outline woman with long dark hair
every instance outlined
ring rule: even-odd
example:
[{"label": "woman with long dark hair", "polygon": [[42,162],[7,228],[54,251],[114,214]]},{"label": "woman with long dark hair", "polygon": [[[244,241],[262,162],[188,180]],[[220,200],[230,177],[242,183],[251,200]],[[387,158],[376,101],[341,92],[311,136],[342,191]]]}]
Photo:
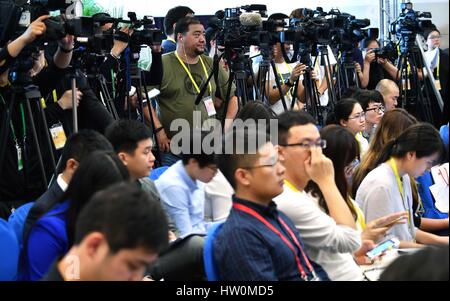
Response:
[{"label": "woman with long dark hair", "polygon": [[356,195],[356,200],[365,215],[366,220],[370,221],[384,215],[399,211],[408,211],[408,220],[407,224],[396,225],[387,232],[388,238],[396,237],[401,241],[400,248],[417,247],[421,244],[439,244],[448,243],[448,237],[439,237],[416,228],[413,221],[413,195],[410,179],[418,177],[437,163],[445,152],[443,143],[438,132],[432,125],[425,123],[418,123],[405,130],[399,137],[388,142],[383,149],[379,158],[375,164],[376,168],[365,177],[358,189]]},{"label": "woman with long dark hair", "polygon": [[[361,237],[363,244],[361,248],[354,253],[356,261],[360,264],[366,264],[371,262],[364,256],[367,251],[374,247],[374,241],[378,240],[393,225],[392,221],[402,222],[401,218],[406,216],[405,212],[398,212],[385,216],[366,224],[363,213],[356,203],[350,196],[350,187],[348,180],[354,166],[354,162],[359,159],[359,146],[354,136],[346,129],[340,126],[330,125],[323,128],[320,132],[321,138],[327,141],[327,147],[323,150],[323,154],[327,157],[332,160],[334,169],[335,182],[338,189],[348,206],[356,222],[357,230],[361,233]],[[310,181],[304,190],[312,195],[318,202],[319,208],[329,215],[328,206],[318,185],[314,182]],[[332,256],[342,256],[338,254],[332,254]]]},{"label": "woman with long dark hair", "polygon": [[21,262],[19,274],[19,280],[38,280],[43,277],[50,267],[52,263],[60,256],[64,255],[73,244],[75,223],[81,210],[96,192],[106,188],[115,183],[128,180],[129,176],[128,171],[116,154],[112,152],[96,151],[83,161],[80,166],[76,171],[69,185],[67,190],[56,205],[48,212],[43,215],[36,223],[32,229]]}]

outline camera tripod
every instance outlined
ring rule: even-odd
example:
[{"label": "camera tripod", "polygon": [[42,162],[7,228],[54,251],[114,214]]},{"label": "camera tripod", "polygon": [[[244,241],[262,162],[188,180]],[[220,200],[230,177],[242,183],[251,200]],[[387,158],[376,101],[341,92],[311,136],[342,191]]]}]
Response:
[{"label": "camera tripod", "polygon": [[[328,90],[329,101],[328,105],[331,110],[333,109],[336,97],[333,84],[332,83],[331,67],[327,46],[323,45],[314,47],[310,45],[300,50],[300,63],[305,64],[307,67],[304,77],[305,97],[306,103],[305,110],[311,114],[315,119],[317,124],[323,126],[325,123],[325,114],[327,109],[321,105],[320,98],[317,85],[315,81],[311,76],[311,72],[319,59],[319,66],[324,66],[325,80],[327,84]],[[311,57],[314,56],[314,60],[312,63]]]},{"label": "camera tripod", "polygon": [[[25,114],[28,118],[34,146],[34,150],[36,153],[43,183],[43,189],[46,190],[48,185],[47,177],[42,152],[37,133],[35,121],[30,103],[34,102],[41,118],[36,120],[41,123],[39,128],[44,132],[46,146],[48,149],[53,175],[57,177],[57,173],[53,149],[44,110],[41,104],[41,95],[39,89],[35,86],[31,84],[31,78],[27,75],[22,74],[17,76],[17,82],[13,81],[12,92],[9,105],[5,102],[2,104],[5,106],[6,116],[5,120],[0,132],[1,141],[0,154],[0,170],[2,170],[9,138],[15,139],[16,147],[18,155],[18,165],[22,164],[26,176],[27,172],[27,154],[26,123]],[[20,134],[18,130],[14,130],[13,121],[13,114],[19,106],[22,113],[23,140],[19,141],[16,135]]]},{"label": "camera tripod", "polygon": [[[409,42],[409,37],[405,37],[403,43],[397,66],[398,70],[397,76],[398,80],[398,85],[400,89],[400,97],[402,104],[402,108],[406,109],[421,120],[428,122],[433,124],[434,119],[431,108],[430,93],[423,77],[423,70],[424,62],[419,49],[414,43],[413,40]],[[422,79],[421,79],[418,72],[422,72]]]},{"label": "camera tripod", "polygon": [[343,94],[347,91],[350,87],[355,86],[360,89],[360,84],[358,75],[356,71],[355,65],[352,59],[353,54],[353,50],[348,51],[341,51],[342,55],[341,59],[338,63],[336,75],[337,79],[337,99],[341,99]]},{"label": "camera tripod", "polygon": [[[155,160],[155,166],[161,166],[161,156],[155,124],[154,118],[152,112],[152,99],[149,99],[148,95],[147,86],[142,84],[143,82],[146,83],[145,76],[145,72],[138,67],[139,52],[135,51],[130,51],[128,47],[125,52],[126,58],[125,56],[126,66],[125,85],[124,85],[127,107],[127,115],[128,119],[131,119],[131,112],[130,93],[132,84],[135,86],[138,103],[138,111],[140,115],[142,123],[145,124],[144,103],[145,99],[149,113],[151,127],[156,151]],[[142,87],[145,93],[144,99],[142,97]]]}]

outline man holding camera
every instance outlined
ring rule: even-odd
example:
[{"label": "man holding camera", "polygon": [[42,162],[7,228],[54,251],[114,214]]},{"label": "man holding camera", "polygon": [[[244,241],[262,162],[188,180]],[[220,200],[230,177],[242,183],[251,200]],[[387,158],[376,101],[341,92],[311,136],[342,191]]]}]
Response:
[{"label": "man holding camera", "polygon": [[[212,59],[205,54],[205,31],[203,26],[197,19],[190,17],[185,17],[178,22],[175,29],[175,35],[177,39],[177,50],[163,56],[162,60],[164,73],[162,81],[158,88],[160,92],[158,103],[160,111],[159,117],[152,111],[155,124],[155,130],[157,137],[163,165],[169,166],[181,159],[170,152],[170,140],[181,130],[177,128],[171,128],[172,122],[177,121],[188,122],[190,129],[202,127],[204,121],[210,118],[221,120],[225,107],[224,100],[216,96],[219,89],[223,99],[227,94],[228,77],[223,67],[219,67],[218,88],[212,79],[209,83],[205,93],[199,103],[194,103],[213,66]],[[234,119],[238,109],[237,98],[234,94],[234,89],[231,90],[226,116],[227,122],[225,126]],[[146,106],[144,110],[147,121],[150,115]],[[197,117],[201,116],[199,121]]]},{"label": "man holding camera", "polygon": [[[0,154],[0,210],[0,216],[6,218],[11,214],[11,209],[25,202],[33,200],[43,193],[46,188],[43,181],[38,162],[37,151],[33,140],[33,136],[25,105],[22,101],[23,95],[13,95],[21,83],[16,83],[9,69],[17,64],[21,64],[20,60],[30,59],[18,57],[21,51],[46,32],[46,26],[44,21],[50,17],[46,15],[38,18],[28,26],[24,33],[14,40],[0,49],[0,113],[2,117],[2,123],[0,128],[2,144]],[[43,51],[32,55],[33,67],[21,77],[32,76],[33,82],[38,84],[41,91],[50,92],[54,84],[63,74],[63,69],[69,65],[72,55],[71,51],[73,40],[73,36],[67,36],[57,42],[59,46],[52,60],[47,63]],[[33,106],[31,102],[38,140],[45,141],[44,135],[46,130],[39,126],[40,117]],[[51,115],[51,113],[60,110],[59,106],[66,101],[60,99],[59,102],[48,104],[45,110],[46,115]],[[44,147],[42,153],[45,162],[49,155],[49,150]],[[46,175],[50,173],[50,164],[46,164]],[[11,116],[10,124],[6,124],[8,112]],[[11,101],[16,101],[12,106]]]}]

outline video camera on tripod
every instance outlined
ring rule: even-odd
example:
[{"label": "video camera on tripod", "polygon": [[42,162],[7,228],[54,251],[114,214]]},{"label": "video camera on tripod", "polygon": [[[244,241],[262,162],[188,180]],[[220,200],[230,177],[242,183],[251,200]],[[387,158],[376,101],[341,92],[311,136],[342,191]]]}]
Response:
[{"label": "video camera on tripod", "polygon": [[425,31],[434,27],[431,20],[424,20],[421,18],[431,18],[432,16],[430,12],[421,12],[413,10],[413,5],[411,2],[401,3],[401,12],[397,19],[391,24],[390,29],[391,34],[396,35],[400,42],[400,52],[403,53],[407,52],[411,48],[415,45],[415,38],[417,34],[421,34]]}]

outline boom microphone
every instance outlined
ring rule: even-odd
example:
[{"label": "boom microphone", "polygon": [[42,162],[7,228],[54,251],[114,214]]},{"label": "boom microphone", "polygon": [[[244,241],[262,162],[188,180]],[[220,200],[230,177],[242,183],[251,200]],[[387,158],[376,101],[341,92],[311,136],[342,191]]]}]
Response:
[{"label": "boom microphone", "polygon": [[239,16],[239,20],[242,26],[262,26],[262,18],[260,14],[256,13],[243,13]]}]

